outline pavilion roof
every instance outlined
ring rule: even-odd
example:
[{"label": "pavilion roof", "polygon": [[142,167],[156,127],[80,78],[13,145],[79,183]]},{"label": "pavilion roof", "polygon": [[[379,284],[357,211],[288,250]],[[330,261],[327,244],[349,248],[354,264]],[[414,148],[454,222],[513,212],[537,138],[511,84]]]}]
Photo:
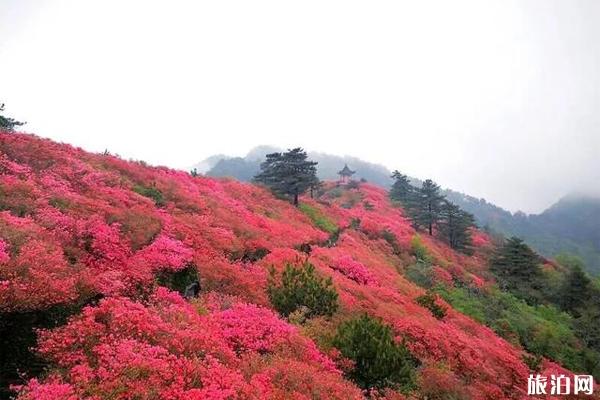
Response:
[{"label": "pavilion roof", "polygon": [[337,173],[342,176],[349,176],[353,175],[356,171],[352,171],[347,165],[348,164],[345,164],[343,169]]}]

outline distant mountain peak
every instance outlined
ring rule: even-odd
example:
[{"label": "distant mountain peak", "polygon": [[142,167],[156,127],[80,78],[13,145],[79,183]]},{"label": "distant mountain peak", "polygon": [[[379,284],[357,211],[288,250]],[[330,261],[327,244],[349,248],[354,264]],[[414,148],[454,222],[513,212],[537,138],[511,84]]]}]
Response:
[{"label": "distant mountain peak", "polygon": [[249,161],[253,161],[258,160],[262,161],[267,154],[283,151],[283,149],[273,146],[267,145],[260,145],[255,147],[248,151],[248,152],[244,158]]},{"label": "distant mountain peak", "polygon": [[569,193],[561,198],[556,204],[563,203],[596,203],[600,202],[600,194],[580,191],[575,191]]}]

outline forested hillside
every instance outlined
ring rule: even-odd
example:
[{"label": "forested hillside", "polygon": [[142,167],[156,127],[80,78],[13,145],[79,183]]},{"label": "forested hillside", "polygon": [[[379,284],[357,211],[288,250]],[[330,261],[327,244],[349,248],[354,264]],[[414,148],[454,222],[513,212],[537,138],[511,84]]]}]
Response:
[{"label": "forested hillside", "polygon": [[[554,205],[540,214],[527,215],[522,213],[512,213],[488,201],[449,189],[443,191],[451,201],[475,216],[478,225],[494,232],[509,236],[520,236],[531,246],[546,257],[553,257],[562,253],[569,253],[583,258],[587,271],[597,275],[600,271],[600,219],[600,199],[583,195],[569,195],[559,201]],[[346,163],[356,171],[356,177],[388,189],[392,184],[391,171],[381,165],[366,162],[355,157],[343,157],[322,153],[309,153],[311,159],[319,162],[318,175],[322,180],[335,180],[339,177],[337,173]],[[244,157],[213,156],[198,165],[199,171],[204,172],[209,176],[218,177],[231,177],[244,181],[250,181],[259,170],[261,161],[267,153],[279,150],[268,146],[259,146],[252,150]],[[411,182],[417,187],[422,180],[412,177]]]},{"label": "forested hillside", "polygon": [[288,198],[273,195],[267,188],[230,179],[217,179],[97,154],[25,134],[0,132],[0,385],[4,398],[12,393],[21,400],[128,399],[446,399],[524,399],[529,373],[546,375],[588,373],[600,377],[597,287],[577,266],[542,259],[520,241],[495,242],[483,232],[470,228],[468,251],[457,252],[440,239],[441,230],[416,230],[400,204],[391,201],[385,188],[355,181],[343,186],[330,181],[315,187],[313,198],[303,193],[296,208]]}]

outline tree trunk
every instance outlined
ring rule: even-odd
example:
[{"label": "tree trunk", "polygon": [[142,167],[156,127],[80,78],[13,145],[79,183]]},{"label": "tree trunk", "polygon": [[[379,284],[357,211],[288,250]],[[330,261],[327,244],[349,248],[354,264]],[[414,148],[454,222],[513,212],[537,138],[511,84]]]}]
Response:
[{"label": "tree trunk", "polygon": [[428,232],[431,237],[432,235],[433,216],[433,215],[431,202],[428,203],[429,219]]},{"label": "tree trunk", "polygon": [[298,195],[296,192],[294,195],[293,205],[297,207],[299,203],[298,199]]}]

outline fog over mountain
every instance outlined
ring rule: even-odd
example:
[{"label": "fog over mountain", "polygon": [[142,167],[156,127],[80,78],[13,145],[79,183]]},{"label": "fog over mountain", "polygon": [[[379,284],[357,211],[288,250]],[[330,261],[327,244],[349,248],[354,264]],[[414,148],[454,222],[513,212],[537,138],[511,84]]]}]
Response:
[{"label": "fog over mountain", "polygon": [[415,176],[431,177],[442,185],[489,199],[512,211],[541,212],[564,193],[583,190],[598,193],[600,177],[600,45],[600,2],[592,0],[383,1],[378,3],[337,1],[260,2],[161,2],[105,0],[100,2],[3,0],[0,16],[0,58],[13,61],[0,63],[1,100],[15,119],[28,121],[27,131],[100,152],[107,149],[122,156],[182,169],[209,155],[223,153],[239,154],[260,143],[313,149],[332,154],[351,154]]}]

